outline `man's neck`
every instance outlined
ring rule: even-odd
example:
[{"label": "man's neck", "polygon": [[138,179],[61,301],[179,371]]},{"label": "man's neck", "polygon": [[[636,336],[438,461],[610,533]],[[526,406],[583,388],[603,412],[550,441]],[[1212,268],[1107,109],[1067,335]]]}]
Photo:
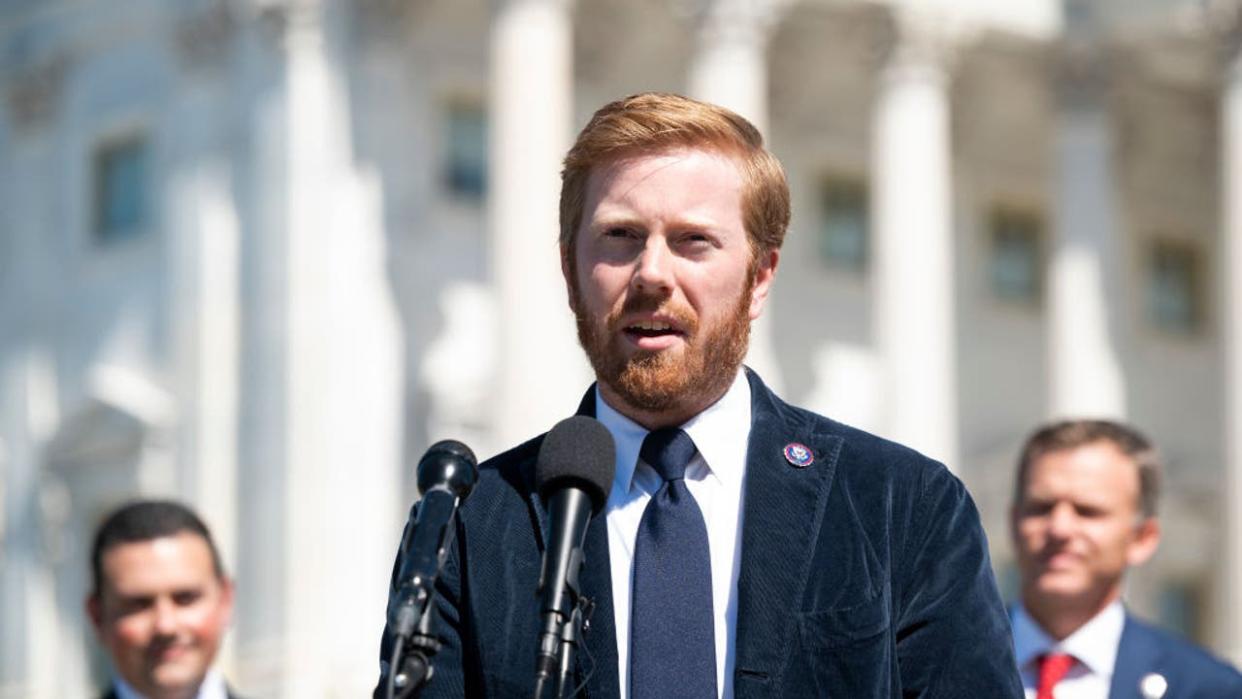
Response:
[{"label": "man's neck", "polygon": [[1090,621],[1120,597],[1120,587],[1116,586],[1101,597],[1078,600],[1063,598],[1041,598],[1029,593],[1023,594],[1022,599],[1023,606],[1032,619],[1051,637],[1058,641],[1064,640]]},{"label": "man's neck", "polygon": [[604,382],[600,381],[598,385],[602,399],[616,411],[648,430],[654,430],[665,427],[674,427],[682,425],[720,400],[725,394],[731,384],[727,384],[717,393],[709,397],[681,404],[659,411],[650,411],[635,407],[624,400]]}]

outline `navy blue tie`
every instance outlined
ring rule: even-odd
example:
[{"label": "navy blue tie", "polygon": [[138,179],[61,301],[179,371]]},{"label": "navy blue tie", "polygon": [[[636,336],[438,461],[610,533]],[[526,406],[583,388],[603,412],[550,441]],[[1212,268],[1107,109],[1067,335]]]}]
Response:
[{"label": "navy blue tie", "polygon": [[631,698],[636,699],[671,698],[717,698],[711,569],[707,531],[702,512],[687,487],[684,478],[686,467],[697,451],[692,439],[681,429],[667,428],[648,433],[639,452],[643,460],[654,468],[666,481],[645,507],[635,543],[630,644],[631,670]]}]

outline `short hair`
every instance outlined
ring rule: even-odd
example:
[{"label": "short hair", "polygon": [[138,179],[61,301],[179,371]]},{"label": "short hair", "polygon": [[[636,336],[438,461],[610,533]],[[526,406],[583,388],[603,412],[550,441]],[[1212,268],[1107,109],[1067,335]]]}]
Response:
[{"label": "short hair", "polygon": [[1014,504],[1020,504],[1025,493],[1026,483],[1031,464],[1047,454],[1072,449],[1102,441],[1111,443],[1135,463],[1139,479],[1138,507],[1143,518],[1155,518],[1162,479],[1163,467],[1161,457],[1149,439],[1137,429],[1115,421],[1078,419],[1054,422],[1040,427],[1027,438],[1020,455],[1014,493]]},{"label": "short hair", "polygon": [[743,178],[742,214],[752,251],[752,261],[757,261],[760,255],[781,247],[790,219],[790,196],[785,173],[780,163],[764,146],[762,136],[756,127],[744,118],[728,109],[675,94],[648,92],[619,99],[600,108],[580,133],[564,160],[560,204],[560,244],[565,255],[572,250],[577,232],[582,223],[588,178],[594,169],[629,157],[681,148],[708,149],[736,159]]},{"label": "short hair", "polygon": [[92,583],[91,597],[97,597],[101,594],[103,578],[102,563],[103,556],[111,549],[122,544],[148,541],[176,535],[184,532],[199,536],[206,542],[211,555],[213,568],[217,578],[224,578],[224,571],[217,548],[206,525],[189,507],[176,501],[144,499],[129,502],[121,506],[106,517],[95,534],[91,551]]}]

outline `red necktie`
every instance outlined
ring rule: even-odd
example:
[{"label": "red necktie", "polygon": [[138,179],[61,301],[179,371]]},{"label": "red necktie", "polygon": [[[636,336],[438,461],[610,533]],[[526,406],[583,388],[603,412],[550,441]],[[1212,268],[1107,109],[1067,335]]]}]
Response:
[{"label": "red necktie", "polygon": [[1054,699],[1053,690],[1057,683],[1062,680],[1076,661],[1072,655],[1061,653],[1048,653],[1039,657],[1039,681],[1037,695],[1037,699]]}]

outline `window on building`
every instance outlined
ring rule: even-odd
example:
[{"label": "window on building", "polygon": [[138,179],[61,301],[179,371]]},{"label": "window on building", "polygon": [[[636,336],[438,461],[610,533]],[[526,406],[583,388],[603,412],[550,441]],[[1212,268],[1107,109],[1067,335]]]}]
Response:
[{"label": "window on building", "polygon": [[996,297],[1005,301],[1033,305],[1040,304],[1043,288],[1043,225],[1041,217],[1032,211],[1003,207],[998,207],[991,213],[989,222],[990,238],[987,265],[990,289]]},{"label": "window on building", "polygon": [[150,197],[148,171],[150,157],[148,140],[140,135],[108,142],[98,147],[93,155],[93,230],[96,240],[103,244],[111,244],[138,236],[148,227]]},{"label": "window on building", "polygon": [[445,166],[444,176],[446,187],[452,195],[469,199],[479,199],[485,194],[487,181],[487,114],[482,104],[465,102],[454,102],[449,104],[446,111]]},{"label": "window on building", "polygon": [[1149,257],[1147,284],[1148,314],[1151,322],[1160,329],[1177,334],[1191,334],[1200,329],[1204,320],[1204,303],[1201,256],[1195,246],[1184,242],[1160,241],[1152,245]]},{"label": "window on building", "polygon": [[821,193],[821,220],[820,253],[825,262],[830,266],[857,272],[863,271],[867,264],[869,252],[869,206],[866,185],[858,178],[830,177],[823,182]]}]

